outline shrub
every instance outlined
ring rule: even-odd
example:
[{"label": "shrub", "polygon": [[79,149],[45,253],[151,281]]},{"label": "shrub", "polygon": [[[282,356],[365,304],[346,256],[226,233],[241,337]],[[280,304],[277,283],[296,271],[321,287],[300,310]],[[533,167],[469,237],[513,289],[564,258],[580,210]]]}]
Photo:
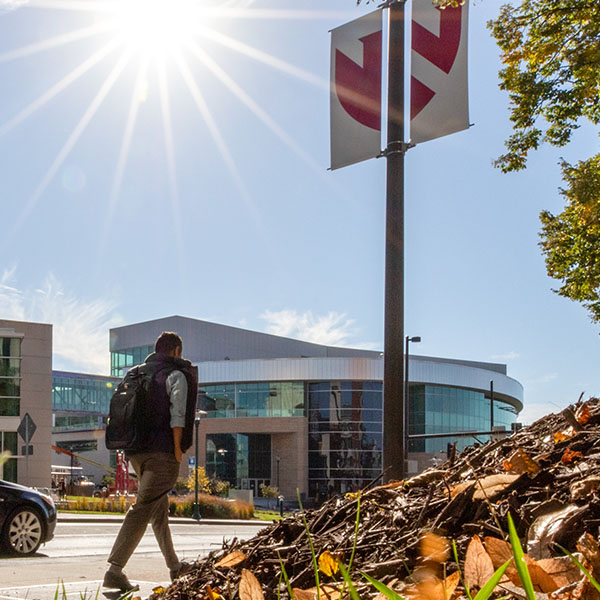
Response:
[{"label": "shrub", "polygon": [[[199,510],[202,517],[207,518],[251,519],[254,514],[254,510],[253,505],[239,500],[232,501],[202,493],[198,497]],[[194,495],[187,495],[187,496],[175,498],[169,497],[169,513],[174,516],[191,517],[193,514],[194,502]]]}]

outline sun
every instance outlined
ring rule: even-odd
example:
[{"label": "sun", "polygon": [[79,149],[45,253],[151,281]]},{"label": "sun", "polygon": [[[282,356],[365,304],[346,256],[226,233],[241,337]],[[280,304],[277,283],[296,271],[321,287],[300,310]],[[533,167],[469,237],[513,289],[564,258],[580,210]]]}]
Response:
[{"label": "sun", "polygon": [[133,53],[146,58],[162,58],[176,54],[188,43],[193,39],[198,27],[201,23],[204,10],[199,0],[118,0],[110,4],[109,19],[117,38]]}]

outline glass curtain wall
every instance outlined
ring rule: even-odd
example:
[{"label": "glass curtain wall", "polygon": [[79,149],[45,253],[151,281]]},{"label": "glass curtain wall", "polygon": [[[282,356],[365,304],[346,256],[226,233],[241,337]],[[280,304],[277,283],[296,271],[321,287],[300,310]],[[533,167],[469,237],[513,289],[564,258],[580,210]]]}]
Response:
[{"label": "glass curtain wall", "polygon": [[20,385],[21,379],[20,375],[21,359],[21,338],[16,338],[0,337],[0,416],[20,416]]},{"label": "glass curtain wall", "polygon": [[53,432],[76,431],[99,429],[104,427],[109,410],[110,400],[120,379],[97,376],[80,375],[75,373],[53,372],[53,394],[52,398],[53,418]]},{"label": "glass curtain wall", "polygon": [[242,383],[201,386],[206,393],[202,398],[201,404],[203,410],[207,411],[207,418],[262,417],[304,417],[304,382],[262,382],[260,383]]},{"label": "glass curtain wall", "polygon": [[[409,434],[457,432],[464,431],[490,431],[490,400],[481,392],[441,386],[421,385],[410,385]],[[455,438],[441,438],[414,440],[409,441],[409,452],[445,453],[448,444],[457,441],[457,450],[462,450],[477,441],[489,441],[490,435],[479,435],[476,441],[473,437]],[[503,426],[509,430],[517,417],[516,409],[506,403],[495,399],[494,404],[494,426]]]},{"label": "glass curtain wall", "polygon": [[381,474],[383,433],[382,420],[382,382],[359,382],[339,381],[308,384],[309,458],[309,496],[319,503],[334,494],[342,494],[359,490]]},{"label": "glass curtain wall", "polygon": [[260,491],[260,483],[269,484],[271,479],[271,438],[269,434],[252,434],[237,433],[233,434],[209,434],[206,438],[206,472],[208,477],[226,481],[238,489],[252,489],[257,496]]},{"label": "glass curtain wall", "polygon": [[117,377],[123,377],[126,371],[132,367],[143,363],[148,355],[154,352],[154,345],[150,345],[148,346],[143,346],[126,349],[122,349],[117,351],[111,352],[111,375]]}]

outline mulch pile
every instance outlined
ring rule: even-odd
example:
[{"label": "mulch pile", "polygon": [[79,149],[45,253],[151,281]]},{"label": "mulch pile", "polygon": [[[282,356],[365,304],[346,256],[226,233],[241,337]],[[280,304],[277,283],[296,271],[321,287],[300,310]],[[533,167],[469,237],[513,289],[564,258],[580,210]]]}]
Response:
[{"label": "mulch pile", "polygon": [[[439,466],[407,480],[365,490],[357,497],[334,498],[317,510],[306,511],[269,525],[249,541],[227,541],[222,549],[197,562],[194,571],[150,598],[172,600],[229,598],[247,600],[290,598],[280,572],[282,562],[297,600],[316,598],[315,576],[308,532],[317,557],[321,557],[321,598],[338,598],[342,579],[337,560],[348,566],[352,557],[351,576],[361,598],[376,598],[379,592],[361,575],[368,574],[408,598],[435,600],[466,598],[464,585],[478,590],[498,567],[513,555],[507,541],[509,512],[517,529],[538,598],[553,600],[600,600],[600,593],[559,549],[558,544],[573,552],[600,579],[600,554],[596,540],[600,523],[600,399],[592,398],[544,418],[506,438],[471,447]],[[513,561],[493,598],[526,598]],[[460,562],[458,567],[449,545],[454,540]]]}]

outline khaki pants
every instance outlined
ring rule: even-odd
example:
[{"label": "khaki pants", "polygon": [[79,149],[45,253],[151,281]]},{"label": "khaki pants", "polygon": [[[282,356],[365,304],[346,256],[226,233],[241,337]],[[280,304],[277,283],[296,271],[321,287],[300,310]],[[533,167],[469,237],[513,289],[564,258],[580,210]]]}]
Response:
[{"label": "khaki pants", "polygon": [[157,452],[132,455],[129,459],[138,477],[138,491],[136,503],[129,508],[108,559],[109,563],[123,568],[135,550],[142,538],[150,522],[155,536],[168,568],[173,570],[179,566],[179,561],[174,549],[168,523],[168,494],[174,486],[179,472],[179,465],[173,454]]}]

